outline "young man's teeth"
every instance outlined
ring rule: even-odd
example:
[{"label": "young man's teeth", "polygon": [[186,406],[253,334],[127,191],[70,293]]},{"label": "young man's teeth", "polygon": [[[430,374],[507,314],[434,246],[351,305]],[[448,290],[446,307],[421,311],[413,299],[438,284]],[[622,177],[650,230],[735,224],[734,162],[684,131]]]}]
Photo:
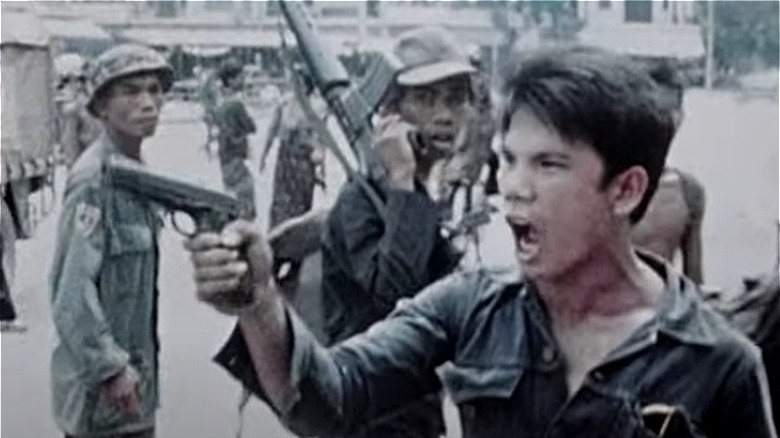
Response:
[{"label": "young man's teeth", "polygon": [[530,243],[536,242],[537,234],[535,230],[532,227],[528,226],[527,230],[524,237],[527,242],[532,242]]}]

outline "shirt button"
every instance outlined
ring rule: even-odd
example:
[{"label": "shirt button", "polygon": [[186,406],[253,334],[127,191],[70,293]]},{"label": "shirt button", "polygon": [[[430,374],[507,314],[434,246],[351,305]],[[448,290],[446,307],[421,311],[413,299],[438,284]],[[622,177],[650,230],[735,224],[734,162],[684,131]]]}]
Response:
[{"label": "shirt button", "polygon": [[604,379],[604,374],[598,371],[596,371],[592,373],[592,375],[593,379],[597,382],[602,382]]},{"label": "shirt button", "polygon": [[555,358],[555,352],[554,348],[548,345],[543,348],[542,353],[542,357],[543,361],[548,363],[552,362]]}]

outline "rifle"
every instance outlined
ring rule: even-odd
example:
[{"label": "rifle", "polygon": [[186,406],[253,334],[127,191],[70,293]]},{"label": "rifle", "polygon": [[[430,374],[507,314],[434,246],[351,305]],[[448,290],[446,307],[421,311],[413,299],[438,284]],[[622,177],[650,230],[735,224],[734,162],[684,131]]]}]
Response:
[{"label": "rifle", "polygon": [[[110,183],[115,187],[128,191],[162,206],[170,214],[173,226],[179,233],[188,236],[207,231],[218,232],[228,223],[240,217],[241,205],[234,197],[223,192],[201,187],[160,174],[128,161],[112,158],[107,161],[105,169]],[[185,212],[193,221],[195,229],[191,232],[179,224],[174,213]]]},{"label": "rifle", "polygon": [[[281,10],[291,30],[295,34],[301,56],[309,68],[313,84],[325,99],[336,118],[357,160],[360,175],[369,177],[376,182],[386,177],[386,171],[373,153],[372,144],[373,127],[370,119],[393,83],[397,74],[402,67],[401,61],[389,54],[372,56],[366,72],[360,81],[352,80],[339,60],[332,53],[315,30],[313,23],[303,3],[280,0]],[[369,194],[373,199],[375,194],[371,190]],[[360,183],[365,187],[371,188],[365,184]]]},{"label": "rifle", "polygon": [[476,209],[465,212],[459,221],[452,223],[446,223],[442,225],[444,236],[450,240],[461,235],[468,235],[474,233],[478,228],[491,222],[491,214],[497,212],[498,208],[488,203],[484,203],[483,205]]}]

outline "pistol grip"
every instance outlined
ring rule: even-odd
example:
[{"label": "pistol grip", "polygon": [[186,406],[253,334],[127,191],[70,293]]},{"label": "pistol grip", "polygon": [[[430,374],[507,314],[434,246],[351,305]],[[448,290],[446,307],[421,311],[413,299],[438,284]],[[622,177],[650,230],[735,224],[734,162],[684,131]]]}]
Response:
[{"label": "pistol grip", "polygon": [[[224,293],[222,300],[228,305],[234,307],[242,307],[251,304],[253,299],[253,293],[252,289],[253,285],[253,281],[251,271],[247,270],[242,279],[238,287],[232,291]],[[247,260],[247,248],[248,244],[244,244],[239,249],[240,258],[246,262]]]}]

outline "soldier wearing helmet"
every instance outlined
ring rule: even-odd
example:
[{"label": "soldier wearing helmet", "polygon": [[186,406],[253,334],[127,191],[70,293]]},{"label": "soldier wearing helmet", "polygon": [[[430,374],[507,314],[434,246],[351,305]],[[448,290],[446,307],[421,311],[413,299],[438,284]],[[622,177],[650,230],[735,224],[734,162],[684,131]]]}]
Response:
[{"label": "soldier wearing helmet", "polygon": [[106,51],[96,59],[90,78],[90,89],[86,107],[103,125],[103,133],[75,162],[67,181],[50,279],[50,300],[57,340],[51,361],[53,408],[55,420],[67,437],[154,437],[155,414],[158,404],[157,280],[158,264],[157,236],[160,224],[156,211],[147,201],[111,186],[103,169],[107,160],[126,160],[141,166],[141,144],[156,130],[164,94],[172,85],[173,71],[160,54],[146,46],[120,45]]},{"label": "soldier wearing helmet", "polygon": [[244,84],[243,66],[233,61],[228,61],[218,70],[218,76],[222,84],[224,92],[222,101],[215,112],[216,123],[219,129],[218,139],[218,153],[224,188],[235,195],[242,206],[242,217],[249,219],[254,218],[256,214],[255,205],[254,182],[246,162],[248,155],[248,136],[256,131],[255,123],[249,114],[245,105],[241,100],[239,94]]}]

